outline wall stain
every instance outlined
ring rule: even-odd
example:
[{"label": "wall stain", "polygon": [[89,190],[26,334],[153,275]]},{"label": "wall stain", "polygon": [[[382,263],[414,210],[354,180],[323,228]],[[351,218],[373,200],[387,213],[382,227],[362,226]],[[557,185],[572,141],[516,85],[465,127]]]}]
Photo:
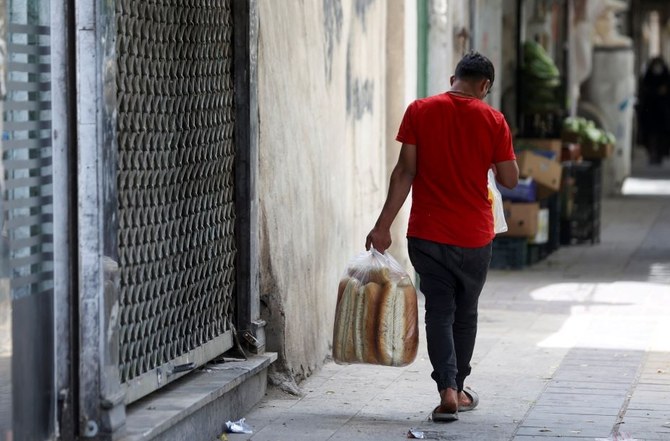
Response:
[{"label": "wall stain", "polygon": [[366,113],[373,113],[373,104],[375,84],[373,80],[356,77],[351,73],[351,63],[350,56],[351,48],[350,46],[347,56],[346,79],[346,106],[347,114],[353,116],[356,120],[360,120]]},{"label": "wall stain", "polygon": [[323,0],[322,4],[324,16],[325,42],[325,53],[324,68],[327,81],[330,83],[332,79],[332,72],[333,56],[335,45],[340,42],[341,38],[343,23],[343,13],[341,0]]},{"label": "wall stain", "polygon": [[360,19],[363,27],[364,33],[366,30],[366,15],[370,6],[374,4],[376,0],[355,0],[355,12],[356,16]]}]

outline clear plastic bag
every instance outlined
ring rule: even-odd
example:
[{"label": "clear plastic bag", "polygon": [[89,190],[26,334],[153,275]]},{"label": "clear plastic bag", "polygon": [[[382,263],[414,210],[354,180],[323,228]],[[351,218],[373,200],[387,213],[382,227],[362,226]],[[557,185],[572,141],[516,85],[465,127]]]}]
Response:
[{"label": "clear plastic bag", "polygon": [[382,254],[373,249],[356,255],[350,262],[339,284],[333,336],[333,358],[339,364],[364,363],[391,366],[404,366],[415,360],[418,346],[418,312],[416,291],[409,276],[402,266],[388,253]]},{"label": "clear plastic bag", "polygon": [[495,234],[503,233],[507,231],[508,229],[506,222],[504,213],[502,197],[497,187],[494,173],[492,169],[489,169],[488,174],[488,195],[492,205],[494,224],[494,230]]},{"label": "clear plastic bag", "polygon": [[245,418],[241,418],[241,419],[233,422],[228,420],[226,423],[226,430],[230,433],[234,433],[253,434],[253,430],[251,428],[246,422]]}]

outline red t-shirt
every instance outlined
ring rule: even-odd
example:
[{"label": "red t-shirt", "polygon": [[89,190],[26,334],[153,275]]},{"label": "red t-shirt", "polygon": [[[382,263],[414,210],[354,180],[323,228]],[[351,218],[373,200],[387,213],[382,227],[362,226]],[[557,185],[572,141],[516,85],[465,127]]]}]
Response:
[{"label": "red t-shirt", "polygon": [[492,207],[488,197],[487,174],[492,164],[515,159],[510,131],[503,115],[481,100],[449,93],[438,95],[414,101],[406,110],[396,138],[399,142],[416,145],[417,157],[416,173],[412,186],[412,204],[407,235],[440,243],[469,248],[486,246],[494,238]]}]

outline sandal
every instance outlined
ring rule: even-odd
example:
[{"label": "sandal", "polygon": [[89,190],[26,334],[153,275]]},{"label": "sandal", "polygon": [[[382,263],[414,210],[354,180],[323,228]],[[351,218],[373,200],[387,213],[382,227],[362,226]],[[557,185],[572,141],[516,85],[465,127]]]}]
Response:
[{"label": "sandal", "polygon": [[471,400],[471,404],[466,406],[459,406],[458,410],[462,412],[466,411],[470,411],[476,408],[479,402],[479,398],[477,393],[475,391],[468,387],[467,387],[463,389],[463,391]]},{"label": "sandal", "polygon": [[439,405],[432,411],[432,422],[451,422],[455,421],[459,419],[458,415],[458,411],[452,413],[450,412],[440,412],[437,410],[441,407]]}]

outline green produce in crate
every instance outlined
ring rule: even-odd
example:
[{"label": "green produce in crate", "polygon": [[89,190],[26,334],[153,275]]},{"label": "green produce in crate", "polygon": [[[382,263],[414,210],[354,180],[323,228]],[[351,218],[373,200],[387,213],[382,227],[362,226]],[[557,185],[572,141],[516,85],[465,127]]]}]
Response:
[{"label": "green produce in crate", "polygon": [[[534,99],[538,99],[555,100],[556,98],[557,85],[545,81],[539,82],[535,80],[525,80],[525,90],[527,90],[527,94],[532,95]],[[560,86],[560,80],[557,80],[559,83]]]},{"label": "green produce in crate", "polygon": [[604,139],[603,143],[612,145],[616,144],[616,139],[615,135],[610,132],[604,132]]},{"label": "green produce in crate", "polygon": [[583,133],[582,133],[584,138],[593,143],[599,143],[601,139],[602,135],[602,131],[593,126],[589,126],[584,129]]},{"label": "green produce in crate", "polygon": [[616,144],[616,136],[610,132],[605,131],[596,127],[595,122],[582,117],[569,117],[564,119],[563,124],[563,128],[565,132],[578,134],[582,139],[595,144],[608,144],[612,145]]},{"label": "green produce in crate", "polygon": [[580,133],[582,125],[581,118],[575,117],[569,117],[564,120],[563,124],[563,128],[567,131],[573,133]]},{"label": "green produce in crate", "polygon": [[534,41],[526,41],[524,44],[524,69],[531,75],[542,79],[553,80],[559,77],[560,75],[559,71],[555,64],[540,44]]},{"label": "green produce in crate", "polygon": [[526,41],[523,46],[524,51],[523,64],[523,82],[524,92],[522,96],[521,106],[528,112],[550,112],[558,110],[561,108],[558,90],[561,84],[560,74],[558,69],[553,61],[549,56],[541,45],[533,41]]}]

